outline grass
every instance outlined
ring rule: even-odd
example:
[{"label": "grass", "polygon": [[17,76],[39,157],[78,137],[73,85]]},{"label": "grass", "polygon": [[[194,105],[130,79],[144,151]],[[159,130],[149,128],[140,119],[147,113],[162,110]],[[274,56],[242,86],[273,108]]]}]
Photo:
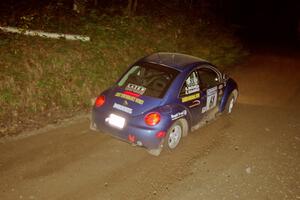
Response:
[{"label": "grass", "polygon": [[[209,60],[215,64],[225,66],[231,65],[245,54],[239,42],[226,30],[206,24],[186,24],[183,18],[162,21],[143,17],[129,18],[125,16],[118,16],[98,15],[93,12],[90,16],[83,18],[71,32],[75,34],[85,34],[91,37],[91,42],[86,42],[46,39],[38,37],[32,37],[20,35],[0,33],[0,120],[0,137],[17,133],[25,128],[35,128],[64,117],[70,116],[79,111],[88,110],[90,106],[90,99],[112,84],[122,74],[129,64],[141,57],[154,52],[160,51],[179,52],[191,54]],[[63,33],[62,27],[60,22],[58,30]],[[71,25],[64,30],[69,32]],[[54,30],[53,25],[48,26]]]}]

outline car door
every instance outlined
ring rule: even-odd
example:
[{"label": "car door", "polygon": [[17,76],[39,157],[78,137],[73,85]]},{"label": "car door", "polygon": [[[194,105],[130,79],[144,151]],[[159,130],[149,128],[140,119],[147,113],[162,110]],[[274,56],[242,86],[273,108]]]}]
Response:
[{"label": "car door", "polygon": [[222,82],[222,78],[221,74],[218,70],[213,67],[208,65],[209,66],[203,66],[197,69],[198,77],[199,75],[199,80],[200,90],[203,98],[202,101],[205,105],[202,108],[201,113],[204,114],[208,114],[212,111],[218,111],[218,107],[221,101],[224,91],[224,83]]},{"label": "car door", "polygon": [[206,98],[202,96],[205,94],[200,91],[200,81],[199,79],[197,70],[193,70],[188,76],[185,80],[181,89],[179,97],[181,102],[183,103],[186,108],[188,108],[191,114],[191,120],[193,125],[196,124],[200,121],[201,117],[201,112],[203,107],[206,106]]}]

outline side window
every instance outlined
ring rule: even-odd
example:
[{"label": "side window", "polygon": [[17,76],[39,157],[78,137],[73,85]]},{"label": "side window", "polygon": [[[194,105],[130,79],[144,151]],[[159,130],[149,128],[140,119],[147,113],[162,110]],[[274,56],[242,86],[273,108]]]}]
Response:
[{"label": "side window", "polygon": [[202,89],[206,89],[215,86],[219,83],[218,74],[214,71],[208,68],[202,68],[198,69],[199,78],[200,82],[200,88]]},{"label": "side window", "polygon": [[180,92],[180,95],[181,97],[184,96],[195,93],[200,91],[199,84],[199,80],[197,71],[193,71],[188,77],[185,81],[182,88]]}]

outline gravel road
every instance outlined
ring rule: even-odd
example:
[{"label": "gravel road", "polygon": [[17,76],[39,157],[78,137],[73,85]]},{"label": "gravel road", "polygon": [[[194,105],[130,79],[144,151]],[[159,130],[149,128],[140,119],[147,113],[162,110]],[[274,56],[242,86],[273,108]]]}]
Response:
[{"label": "gravel road", "polygon": [[239,102],[231,116],[223,117],[192,133],[184,139],[176,151],[171,153],[165,152],[159,157],[150,156],[144,149],[131,146],[107,135],[96,133],[89,131],[88,117],[81,117],[63,126],[45,129],[42,134],[31,133],[22,135],[14,139],[4,139],[0,141],[0,199],[59,199],[63,200],[102,199],[161,199],[165,200],[200,199],[210,200],[221,199],[273,199],[300,199],[300,66],[300,54],[264,50],[256,52],[233,70],[231,74],[239,84],[240,91]]}]

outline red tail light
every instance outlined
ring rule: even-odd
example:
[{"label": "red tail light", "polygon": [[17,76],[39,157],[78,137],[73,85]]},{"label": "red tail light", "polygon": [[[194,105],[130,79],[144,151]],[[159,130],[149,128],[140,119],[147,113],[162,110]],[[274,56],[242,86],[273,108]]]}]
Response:
[{"label": "red tail light", "polygon": [[102,95],[98,97],[97,98],[95,102],[95,106],[98,107],[102,106],[105,102],[105,97],[106,96]]},{"label": "red tail light", "polygon": [[152,112],[154,113],[150,113],[146,115],[145,119],[144,119],[146,124],[152,126],[153,126],[159,123],[160,121],[160,114],[156,112]]}]

